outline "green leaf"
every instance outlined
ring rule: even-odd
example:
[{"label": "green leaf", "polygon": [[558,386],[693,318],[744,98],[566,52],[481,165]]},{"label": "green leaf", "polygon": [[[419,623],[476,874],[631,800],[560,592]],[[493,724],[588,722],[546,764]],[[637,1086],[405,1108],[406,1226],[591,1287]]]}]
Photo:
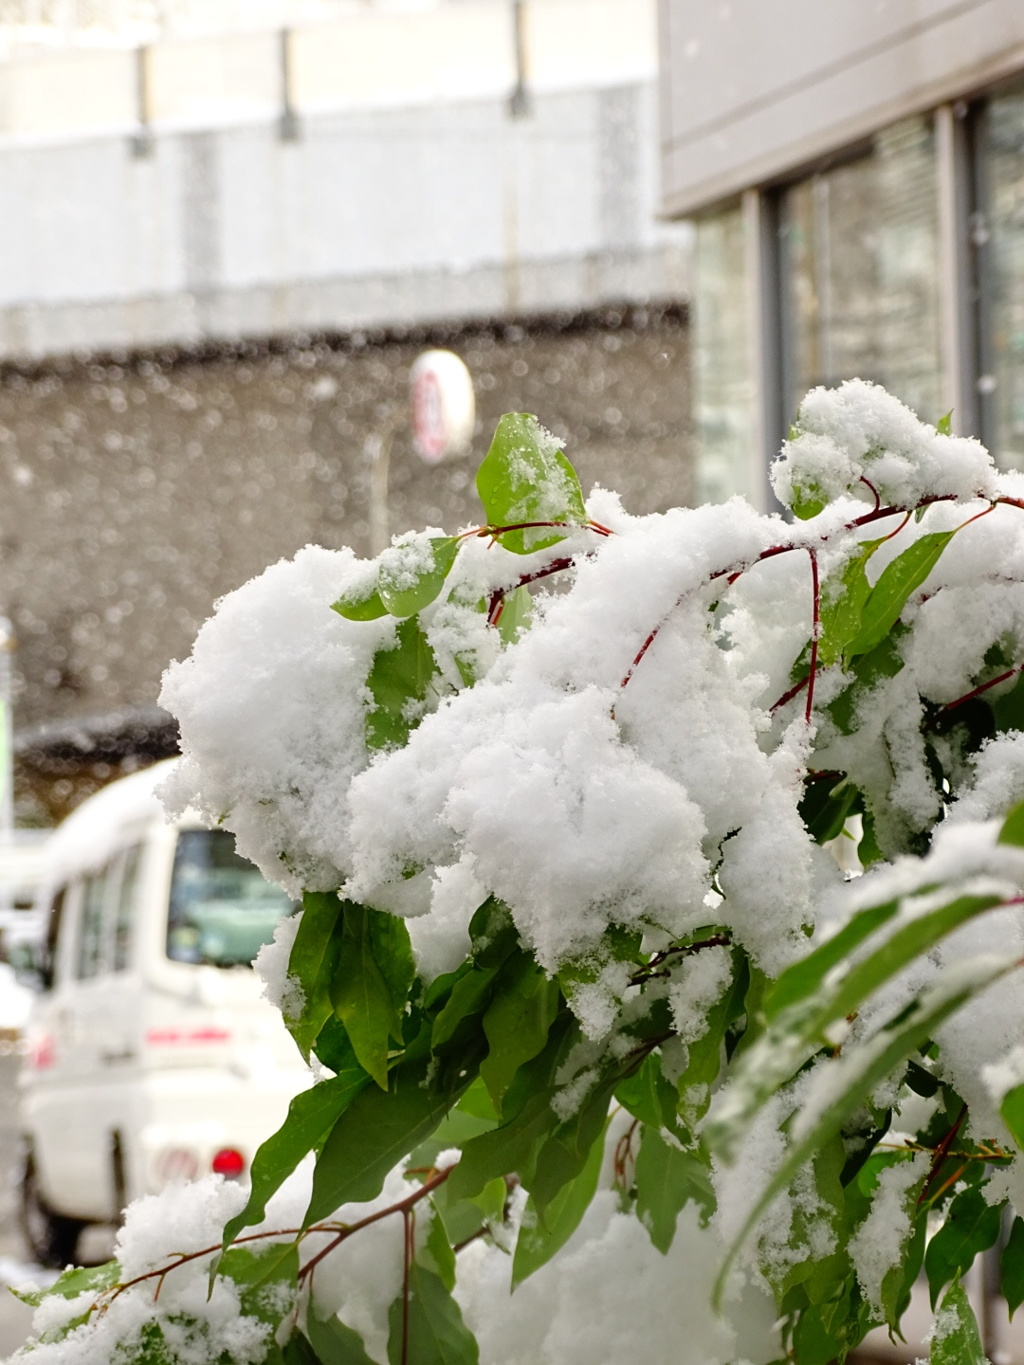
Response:
[{"label": "green leaf", "polygon": [[[555,442],[531,414],[507,413],[500,419],[490,448],[478,471],[476,482],[489,527],[520,526],[524,523],[561,523],[572,527],[586,522],[586,512],[581,488],[576,473]],[[526,554],[555,544],[565,538],[565,532],[546,525],[502,532],[500,539],[503,548],[517,554]]]},{"label": "green leaf", "polygon": [[376,651],[367,680],[367,687],[373,700],[373,707],[368,712],[366,722],[366,743],[371,750],[404,746],[420,717],[438,671],[434,654],[415,616],[398,623],[393,646]]},{"label": "green leaf", "polygon": [[449,1042],[467,1019],[473,1019],[482,1013],[490,1001],[499,968],[493,967],[486,970],[471,970],[453,985],[449,999],[434,1020],[431,1043],[432,1049],[436,1051]]},{"label": "green leaf", "polygon": [[692,1200],[701,1206],[701,1223],[705,1225],[715,1209],[715,1196],[711,1185],[709,1169],[695,1152],[683,1152],[663,1139],[657,1129],[645,1126],[641,1135],[640,1147],[636,1162],[636,1210],[654,1245],[663,1254],[667,1254],[674,1238],[678,1216],[683,1207]]},{"label": "green leaf", "polygon": [[1024,847],[1024,801],[1013,807],[1006,816],[998,837],[998,843]]},{"label": "green leaf", "polygon": [[838,581],[827,579],[823,585],[821,595],[818,659],[822,666],[828,667],[839,661],[848,646],[857,636],[861,627],[863,610],[871,591],[866,572],[867,562],[884,540],[876,539],[862,544],[856,554],[844,565]]},{"label": "green leaf", "polygon": [[304,892],[302,914],[289,959],[288,974],[299,986],[302,992],[302,1004],[298,1016],[285,1015],[285,1021],[304,1058],[308,1061],[310,1051],[324,1023],[334,1013],[329,993],[341,940],[336,931],[343,906],[337,894]]},{"label": "green leaf", "polygon": [[893,900],[857,912],[843,928],[829,938],[820,946],[785,970],[770,989],[764,1003],[765,1018],[770,1021],[799,1001],[805,999],[817,990],[831,971],[850,956],[857,947],[886,923],[897,913],[899,901]]},{"label": "green leaf", "polygon": [[942,1287],[951,1281],[960,1279],[970,1268],[976,1256],[995,1244],[1001,1228],[1001,1206],[987,1203],[981,1186],[971,1186],[955,1195],[947,1211],[943,1225],[929,1242],[925,1257],[925,1265],[933,1310]]},{"label": "green leaf", "polygon": [[44,1299],[56,1296],[71,1299],[87,1292],[99,1293],[118,1284],[121,1276],[121,1268],[115,1259],[98,1266],[90,1267],[73,1267],[64,1271],[52,1285],[40,1290],[20,1289],[10,1286],[11,1293],[22,1302],[33,1307],[39,1307]]},{"label": "green leaf", "polygon": [[258,1247],[234,1246],[223,1255],[218,1266],[218,1274],[232,1280],[239,1287],[242,1313],[276,1327],[292,1309],[298,1290],[299,1254],[296,1242],[269,1243]]},{"label": "green leaf", "polygon": [[310,1089],[299,1094],[291,1101],[286,1119],[280,1129],[260,1146],[253,1159],[249,1197],[243,1209],[225,1225],[223,1246],[227,1248],[243,1228],[260,1223],[265,1216],[267,1202],[293,1172],[308,1153],[316,1148],[332,1129],[358,1094],[365,1089],[370,1079],[361,1067],[319,1082]]},{"label": "green leaf", "polygon": [[809,833],[820,845],[839,836],[849,816],[856,811],[861,795],[856,786],[845,777],[830,776],[821,778],[815,777],[806,781],[803,795],[799,803],[799,813]]},{"label": "green leaf", "polygon": [[448,1182],[452,1198],[472,1198],[479,1195],[488,1184],[496,1178],[530,1169],[534,1166],[536,1150],[540,1142],[557,1123],[557,1117],[551,1107],[548,1092],[534,1094],[514,1117],[500,1127],[476,1137],[466,1144],[460,1161]]},{"label": "green leaf", "polygon": [[375,955],[370,929],[370,916],[382,914],[347,900],[343,906],[341,942],[331,990],[331,1000],[335,1011],[345,1026],[358,1061],[383,1090],[387,1090],[389,1041],[392,1036],[402,1043],[401,1023],[404,1013],[405,999],[395,1003]]},{"label": "green leaf", "polygon": [[528,1199],[518,1237],[513,1261],[512,1290],[553,1257],[569,1239],[580,1223],[596,1192],[604,1153],[604,1135],[608,1122],[594,1142],[583,1169],[575,1179],[565,1185],[543,1210],[539,1209],[532,1196]]},{"label": "green leaf", "polygon": [[[706,1132],[710,1145],[729,1152],[742,1129],[764,1101],[822,1047],[830,1042],[829,1030],[859,1010],[865,999],[896,974],[956,928],[1001,902],[997,895],[957,897],[949,903],[912,917],[882,940],[881,945],[841,973],[835,969],[851,949],[894,915],[892,902],[862,911],[835,937],[780,978],[766,1009],[770,1026],[745,1053],[734,1069],[730,1103]],[[816,994],[806,994],[809,984],[831,971]],[[792,999],[796,992],[801,992],[787,1009],[775,1004],[778,996]]]},{"label": "green leaf", "polygon": [[480,1072],[496,1108],[500,1111],[503,1099],[519,1067],[540,1054],[547,1042],[549,1032],[558,1012],[561,997],[557,982],[549,979],[527,953],[517,953],[505,963],[495,984],[494,997],[483,1017],[483,1030],[489,1045],[489,1052],[480,1065]]},{"label": "green leaf", "polygon": [[948,436],[952,435],[952,425],[951,421],[954,409],[951,409],[938,420],[936,424],[936,432],[941,435]]},{"label": "green leaf", "polygon": [[882,642],[899,618],[909,597],[925,580],[935,567],[941,555],[959,528],[946,531],[925,534],[899,554],[885,567],[863,606],[861,627],[843,652],[852,656],[869,652]]},{"label": "green leaf", "polygon": [[335,1314],[325,1319],[318,1317],[310,1302],[305,1323],[305,1332],[321,1365],[376,1365],[367,1353],[362,1339],[358,1332],[347,1326]]},{"label": "green leaf", "polygon": [[963,1287],[957,1281],[945,1294],[937,1317],[930,1348],[930,1365],[987,1365],[975,1316]]},{"label": "green leaf", "polygon": [[406,1305],[401,1294],[393,1303],[389,1311],[388,1357],[390,1365],[478,1365],[479,1353],[477,1343],[465,1325],[460,1310],[440,1277],[417,1260],[409,1268],[408,1299]]},{"label": "green leaf", "polygon": [[[1019,965],[1017,958],[988,955],[963,961],[956,969],[949,969],[869,1039],[827,1064],[835,1069],[832,1079],[834,1088],[831,1103],[802,1125],[798,1123],[785,1157],[753,1204],[738,1237],[732,1244],[716,1281],[714,1299],[718,1305],[731,1268],[743,1245],[777,1195],[788,1186],[799,1170],[814,1154],[841,1131],[846,1120],[867,1100],[877,1085],[913,1051],[934,1035],[934,1030],[969,999]],[[744,1060],[753,1056],[753,1049]]]},{"label": "green leaf", "polygon": [[360,622],[370,621],[387,615],[389,611],[375,587],[360,595],[355,592],[344,594],[331,605],[331,609],[347,619]]},{"label": "green leaf", "polygon": [[514,644],[521,634],[529,627],[533,614],[533,600],[526,586],[520,586],[505,594],[502,611],[497,624],[498,633],[505,647]]},{"label": "green leaf", "polygon": [[1012,1088],[1005,1094],[1000,1107],[1000,1114],[1006,1124],[1019,1151],[1024,1153],[1024,1083]]},{"label": "green leaf", "polygon": [[428,561],[417,565],[414,561],[416,557],[422,558],[418,542],[401,543],[385,553],[378,579],[377,588],[380,600],[391,614],[400,618],[411,617],[438,598],[463,542],[459,537],[432,537],[429,542],[430,555]]},{"label": "green leaf", "polygon": [[[307,1226],[329,1216],[345,1203],[371,1200],[379,1194],[389,1171],[437,1128],[455,1098],[439,1092],[428,1084],[429,1058],[417,1058],[404,1061],[390,1072],[387,1092],[375,1087],[363,1089],[341,1115],[327,1137],[314,1172],[312,1195],[303,1226]],[[462,1089],[467,1087],[475,1075],[467,1074]]]},{"label": "green leaf", "polygon": [[1000,1259],[1001,1290],[1011,1318],[1024,1299],[1024,1221],[1018,1215],[1013,1221],[1009,1237]]}]

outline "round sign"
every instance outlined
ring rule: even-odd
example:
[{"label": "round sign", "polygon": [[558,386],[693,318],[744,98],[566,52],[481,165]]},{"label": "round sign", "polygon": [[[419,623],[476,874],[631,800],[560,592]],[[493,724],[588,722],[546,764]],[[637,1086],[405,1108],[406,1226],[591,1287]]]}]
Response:
[{"label": "round sign", "polygon": [[413,364],[410,374],[413,434],[417,452],[426,463],[435,464],[468,445],[473,433],[475,422],[475,401],[471,376],[463,361],[455,354],[446,350],[430,350],[421,354]]}]

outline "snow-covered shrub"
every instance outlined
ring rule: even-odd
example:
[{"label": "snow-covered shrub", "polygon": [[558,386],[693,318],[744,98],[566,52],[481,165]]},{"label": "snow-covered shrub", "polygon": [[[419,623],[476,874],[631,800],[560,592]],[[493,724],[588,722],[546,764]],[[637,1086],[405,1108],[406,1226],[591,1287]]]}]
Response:
[{"label": "snow-covered shrub", "polygon": [[982,446],[923,423],[882,389],[857,381],[810,394],[772,475],[797,521],[758,514],[742,501],[634,518],[601,489],[586,504],[571,465],[531,416],[506,415],[477,479],[487,524],[452,537],[433,529],[403,538],[372,562],[310,546],[226,598],[165,682],[163,701],[180,719],[185,754],[164,796],[234,830],[240,850],[304,902],[258,963],[300,1049],[323,1070],[256,1158],[248,1197],[208,1182],[132,1208],[112,1265],[68,1273],[41,1302],[32,1365],[94,1361],[383,1365],[587,1365],[841,1360],[875,1324],[898,1328],[923,1262],[938,1309],[931,1351],[936,1365],[980,1360],[977,1329],[960,1281],[1013,1214],[1002,1289],[1015,1307],[1024,1291],[1024,873],[1024,478],[997,472]]}]

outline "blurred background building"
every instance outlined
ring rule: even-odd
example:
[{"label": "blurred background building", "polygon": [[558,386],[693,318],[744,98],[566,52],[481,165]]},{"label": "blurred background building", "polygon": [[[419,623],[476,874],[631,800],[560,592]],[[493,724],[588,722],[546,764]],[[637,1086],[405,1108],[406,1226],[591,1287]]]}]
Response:
[{"label": "blurred background building", "polygon": [[[472,476],[502,410],[528,409],[566,438],[584,479],[618,486],[636,511],[690,500],[687,316],[689,227],[658,222],[656,0],[25,0],[0,0],[0,607],[18,638],[13,669],[20,822],[56,819],[98,783],[173,747],[173,730],[154,705],[167,660],[184,655],[215,598],[308,541],[369,549],[370,468],[381,440],[392,440],[390,527],[471,524],[478,515]],[[419,462],[408,435],[408,368],[420,349],[439,343],[458,352],[474,376],[479,419],[472,451],[436,469]]]},{"label": "blurred background building", "polygon": [[693,288],[694,401],[700,492],[718,498],[739,490],[767,504],[766,469],[808,387],[857,375],[881,382],[932,422],[952,408],[954,429],[980,436],[1004,467],[1024,467],[1024,9],[1017,0],[936,0],[924,6],[899,0],[775,0],[698,4],[691,0],[662,0],[663,67],[662,206],[667,215],[696,218]]}]

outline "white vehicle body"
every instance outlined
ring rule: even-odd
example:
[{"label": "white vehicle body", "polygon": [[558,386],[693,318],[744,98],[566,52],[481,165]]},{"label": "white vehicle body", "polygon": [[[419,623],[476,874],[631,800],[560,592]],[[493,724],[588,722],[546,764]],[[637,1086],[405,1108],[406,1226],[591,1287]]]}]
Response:
[{"label": "white vehicle body", "polygon": [[247,1175],[256,1148],[283,1122],[290,1099],[312,1080],[277,1011],[261,995],[261,981],[248,964],[291,902],[234,854],[232,837],[185,819],[170,825],[152,791],[168,766],[160,765],[111,785],[86,802],[63,825],[52,840],[41,904],[49,919],[43,990],[30,1020],[22,1079],[21,1127],[28,1157],[27,1222],[35,1213],[65,1232],[59,1252],[68,1255],[68,1230],[116,1219],[126,1201],[218,1168],[228,1175]]}]

